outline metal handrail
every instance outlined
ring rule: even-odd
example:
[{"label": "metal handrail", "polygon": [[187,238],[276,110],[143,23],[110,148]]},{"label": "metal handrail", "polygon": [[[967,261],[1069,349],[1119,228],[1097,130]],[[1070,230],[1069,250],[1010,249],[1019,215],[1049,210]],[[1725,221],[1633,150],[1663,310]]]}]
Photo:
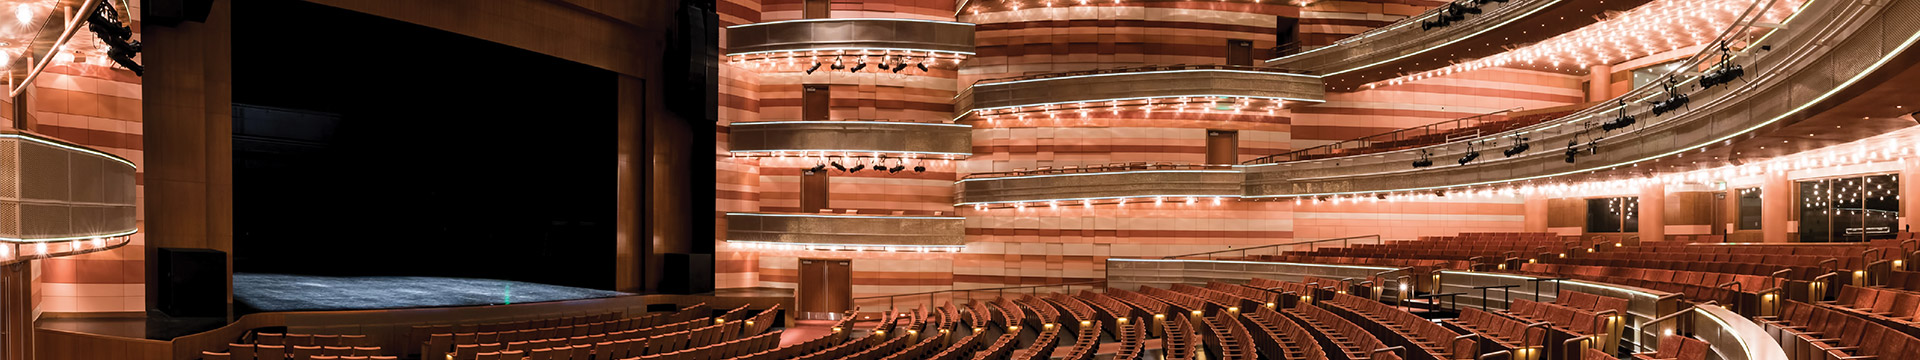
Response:
[{"label": "metal handrail", "polygon": [[[1496,111],[1390,131],[1385,133],[1366,136],[1279,154],[1265,156],[1248,161],[1242,164],[1257,164],[1305,160],[1300,157],[1317,153],[1333,154],[1333,150],[1349,148],[1348,144],[1358,144],[1351,147],[1357,149],[1364,149],[1377,142],[1400,141],[1416,136],[1439,134],[1445,135],[1467,127],[1464,122],[1479,121],[1476,125],[1511,120],[1509,119],[1494,121],[1480,120],[1486,117],[1518,111],[1522,106]],[[1340,155],[1360,155],[1372,152],[1356,151]],[[1437,130],[1440,126],[1453,124],[1452,130]],[[1420,135],[1402,135],[1418,131]],[[1443,139],[1439,143],[1449,142],[1454,139]],[[1391,137],[1390,139],[1374,140],[1383,137]],[[1375,152],[1384,152],[1392,149],[1383,149]]]},{"label": "metal handrail", "polygon": [[852,298],[855,303],[861,300],[879,299],[884,298],[889,300],[889,310],[893,309],[896,299],[901,297],[920,296],[924,295],[928,297],[930,305],[936,294],[947,293],[985,291],[999,291],[1004,294],[1005,290],[1024,289],[1035,289],[1045,287],[1052,287],[1082,285],[1104,284],[1106,280],[1093,280],[1076,282],[1053,284],[1031,285],[1003,287],[968,289],[952,289],[913,293],[869,296]]},{"label": "metal handrail", "polygon": [[1246,251],[1250,250],[1288,246],[1312,244],[1325,242],[1340,241],[1343,243],[1343,247],[1349,246],[1352,239],[1374,238],[1376,243],[1380,243],[1381,236],[1377,234],[1372,235],[1366,235],[1345,237],[1274,244],[1235,249],[1228,249],[1179,255],[1165,256],[1161,259],[1173,259],[1203,255],[1208,255],[1208,259],[1214,259],[1213,254],[1236,251],[1241,252],[1241,257],[1246,257]]},{"label": "metal handrail", "polygon": [[[1127,162],[1129,163],[1099,164],[1088,164],[1071,168],[1060,167],[1056,168],[1010,171],[973,173],[961,178],[964,180],[1005,177],[1079,173],[1108,173],[1149,170],[1233,170],[1233,164],[1211,164],[1140,162]],[[1115,164],[1122,166],[1111,166]]]}]

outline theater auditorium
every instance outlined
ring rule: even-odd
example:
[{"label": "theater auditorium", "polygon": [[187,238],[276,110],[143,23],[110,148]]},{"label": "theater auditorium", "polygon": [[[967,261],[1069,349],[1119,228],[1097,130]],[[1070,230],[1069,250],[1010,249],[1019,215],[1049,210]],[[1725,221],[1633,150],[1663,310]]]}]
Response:
[{"label": "theater auditorium", "polygon": [[[0,360],[1010,360],[1920,360],[1920,237],[1904,190],[1919,186],[1920,144],[1920,0],[0,0],[0,72],[9,93],[0,104]],[[605,190],[602,164],[607,149],[616,153],[616,190]]]}]

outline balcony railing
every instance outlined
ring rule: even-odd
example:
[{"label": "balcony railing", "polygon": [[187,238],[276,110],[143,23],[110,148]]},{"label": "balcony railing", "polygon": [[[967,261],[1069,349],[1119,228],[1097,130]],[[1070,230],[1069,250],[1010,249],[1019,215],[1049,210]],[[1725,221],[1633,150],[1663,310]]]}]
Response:
[{"label": "balcony railing", "polygon": [[1032,170],[1017,168],[1011,171],[975,173],[968,175],[963,179],[975,179],[1020,176],[1115,172],[1149,170],[1232,170],[1234,165],[1226,164],[1177,164],[1165,162],[1126,162],[1128,163],[1092,164],[1083,166],[1073,165],[1067,165],[1056,169],[1050,166],[1037,168]]},{"label": "balcony railing", "polygon": [[1057,72],[975,80],[974,85],[980,85],[1029,80],[1095,75],[1190,70],[1228,70],[1262,72],[1285,74],[1301,74],[1303,72],[1269,67],[1211,64],[1176,64],[1174,65],[1161,65],[1118,68],[1107,68],[1075,71]]},{"label": "balcony railing", "polygon": [[1497,133],[1532,125],[1553,117],[1551,116],[1511,117],[1507,115],[1521,108],[1511,108],[1497,111],[1374,135],[1263,157],[1250,161],[1245,164],[1261,164],[1307,160],[1385,152],[1423,146],[1441,144],[1456,140]]}]

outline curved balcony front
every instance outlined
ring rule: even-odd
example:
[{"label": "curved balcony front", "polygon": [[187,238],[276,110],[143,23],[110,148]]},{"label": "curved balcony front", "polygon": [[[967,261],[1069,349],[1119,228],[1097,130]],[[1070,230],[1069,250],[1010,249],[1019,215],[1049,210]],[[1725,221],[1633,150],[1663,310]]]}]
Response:
[{"label": "curved balcony front", "polygon": [[964,217],[887,215],[796,214],[791,213],[727,213],[727,240],[731,245],[749,247],[798,248],[822,250],[957,251],[964,247]]},{"label": "curved balcony front", "polygon": [[896,158],[959,159],[969,156],[972,150],[971,126],[958,124],[863,121],[778,121],[733,123],[729,135],[732,155],[741,156],[808,156],[812,155],[847,156],[875,155]]},{"label": "curved balcony front", "polygon": [[1596,14],[1628,10],[1644,4],[1649,0],[1510,0],[1506,1],[1490,1],[1478,6],[1480,13],[1467,15],[1465,19],[1443,27],[1423,29],[1423,23],[1440,15],[1449,8],[1442,6],[1386,26],[1346,38],[1329,45],[1266,61],[1264,65],[1325,76],[1329,87],[1337,91],[1355,90],[1368,83],[1393,78],[1401,74],[1437,69],[1464,59],[1473,59],[1499,54],[1512,45],[1535,43],[1597,22]]},{"label": "curved balcony front", "polygon": [[835,55],[837,51],[853,51],[847,55],[874,55],[887,52],[914,54],[932,54],[945,57],[974,55],[974,25],[966,23],[905,19],[849,19],[809,19],[736,25],[727,28],[727,56],[734,57],[786,53],[821,55]]},{"label": "curved balcony front", "polygon": [[[1725,85],[1701,89],[1698,73],[1679,74],[1691,105],[1656,117],[1649,105],[1670,95],[1649,85],[1618,99],[1536,126],[1442,145],[1365,155],[1247,166],[1246,196],[1257,198],[1389,193],[1489,185],[1559,177],[1624,175],[1634,177],[1738,164],[1856,140],[1914,125],[1906,110],[1920,104],[1903,85],[1920,81],[1920,52],[1911,48],[1920,37],[1920,24],[1903,18],[1903,14],[1920,13],[1920,1],[1896,1],[1882,5],[1861,1],[1826,1],[1810,3],[1788,26],[1774,31],[1734,57],[1747,74]],[[1510,157],[1493,156],[1508,147],[1513,136],[1530,137],[1531,151]],[[1607,131],[1596,126],[1625,114],[1639,121],[1622,129]],[[1465,165],[1454,164],[1470,151],[1469,143],[1485,154]],[[1433,167],[1415,168],[1410,165],[1430,150]],[[1566,161],[1564,146],[1572,141],[1577,152],[1574,161]],[[1703,53],[1694,59],[1715,58],[1717,53]]]},{"label": "curved balcony front", "polygon": [[1194,108],[1195,111],[1220,110],[1212,105],[1227,103],[1235,111],[1262,111],[1307,103],[1325,103],[1325,87],[1319,77],[1255,67],[1214,65],[1197,66],[1165,66],[1099,70],[983,80],[967,88],[956,97],[955,119],[984,118],[1086,108],[1099,109],[1146,106],[1172,111],[1188,103],[1210,103],[1204,108]]},{"label": "curved balcony front", "polygon": [[1028,206],[1132,203],[1187,202],[1217,202],[1227,198],[1238,198],[1243,175],[1231,166],[1179,166],[1142,164],[1135,167],[1126,166],[1090,171],[1057,171],[1011,174],[978,174],[956,183],[956,205],[989,206]]},{"label": "curved balcony front", "polygon": [[104,250],[126,244],[138,229],[136,221],[135,165],[126,159],[73,144],[24,132],[8,131],[0,134],[0,215],[0,264]]}]

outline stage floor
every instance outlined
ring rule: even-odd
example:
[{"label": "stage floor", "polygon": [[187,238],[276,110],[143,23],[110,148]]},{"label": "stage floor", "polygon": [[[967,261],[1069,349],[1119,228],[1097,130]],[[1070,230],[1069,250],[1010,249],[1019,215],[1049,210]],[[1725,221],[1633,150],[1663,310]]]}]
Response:
[{"label": "stage floor", "polygon": [[612,291],[491,279],[397,276],[341,277],[252,273],[233,273],[235,311],[240,314],[281,311],[355,310],[488,305],[600,298],[633,294]]}]

